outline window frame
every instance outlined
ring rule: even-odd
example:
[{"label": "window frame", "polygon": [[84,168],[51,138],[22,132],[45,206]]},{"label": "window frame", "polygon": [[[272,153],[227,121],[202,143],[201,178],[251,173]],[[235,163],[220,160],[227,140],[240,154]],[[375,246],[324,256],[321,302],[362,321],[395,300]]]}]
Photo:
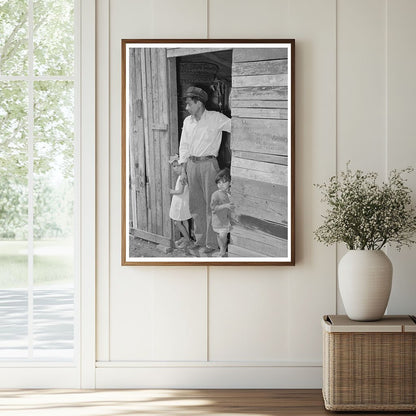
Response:
[{"label": "window frame", "polygon": [[[24,76],[0,76],[1,81],[28,81],[28,124],[29,172],[28,176],[29,198],[29,216],[30,226],[28,254],[29,258],[29,308],[33,307],[33,129],[33,95],[35,81],[51,80],[74,81],[74,116],[75,120],[74,175],[75,188],[74,201],[74,229],[74,302],[75,308],[74,331],[74,356],[72,362],[58,361],[31,361],[27,359],[0,362],[0,388],[58,387],[65,388],[95,388],[95,336],[91,336],[95,331],[95,0],[74,0],[74,21],[75,63],[73,76],[35,76],[33,72],[33,0],[28,0],[29,13],[28,52],[28,74]],[[33,314],[28,324],[33,326]]]}]

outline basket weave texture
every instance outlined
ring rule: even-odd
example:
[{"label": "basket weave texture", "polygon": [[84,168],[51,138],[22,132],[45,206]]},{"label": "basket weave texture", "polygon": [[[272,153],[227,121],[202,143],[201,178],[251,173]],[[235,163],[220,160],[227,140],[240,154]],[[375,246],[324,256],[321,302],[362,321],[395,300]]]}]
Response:
[{"label": "basket weave texture", "polygon": [[[323,395],[326,409],[337,411],[409,411],[416,410],[416,332],[405,332],[406,324],[415,323],[407,317],[404,324],[398,329],[402,332],[366,332],[356,324],[349,329],[343,326],[340,333],[334,326],[327,331],[328,325],[323,325]],[[368,328],[370,323],[366,322],[364,326]]]}]

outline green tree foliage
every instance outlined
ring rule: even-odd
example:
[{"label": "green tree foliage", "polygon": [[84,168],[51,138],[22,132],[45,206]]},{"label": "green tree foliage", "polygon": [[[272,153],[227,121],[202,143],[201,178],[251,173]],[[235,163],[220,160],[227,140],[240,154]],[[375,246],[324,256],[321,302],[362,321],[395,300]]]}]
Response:
[{"label": "green tree foliage", "polygon": [[0,75],[27,75],[28,65],[27,57],[28,51],[28,4],[27,0],[0,0]]},{"label": "green tree foliage", "polygon": [[61,182],[59,187],[52,186],[48,177],[44,175],[35,177],[34,192],[34,238],[36,239],[64,237],[71,233],[73,225],[72,221],[73,207],[73,188],[71,182]]},{"label": "green tree foliage", "polygon": [[74,12],[73,1],[67,0],[34,0],[34,69],[36,75],[74,75]]},{"label": "green tree foliage", "polygon": [[27,235],[27,217],[28,213],[27,208],[27,188],[22,184],[17,184],[16,181],[5,176],[0,176],[0,239],[12,239],[22,237]]},{"label": "green tree foliage", "polygon": [[48,172],[53,169],[62,171],[65,178],[73,178],[74,136],[74,91],[73,82],[67,81],[40,81],[35,83],[34,116],[34,148],[35,154],[34,167],[34,171],[39,174]]},{"label": "green tree foliage", "polygon": [[28,104],[26,83],[19,81],[0,82],[0,238],[15,238],[26,234],[27,226],[27,175],[28,169],[27,160],[27,110]]},{"label": "green tree foliage", "polygon": [[[27,239],[28,207],[29,142],[28,137],[29,113],[33,114],[33,153],[34,237],[38,238],[66,236],[72,232],[74,165],[74,85],[72,81],[35,81],[33,87],[33,109],[29,112],[29,80],[0,80],[0,238]],[[34,75],[73,76],[74,72],[73,0],[33,0],[33,63]],[[0,0],[0,76],[28,76],[28,0]]]},{"label": "green tree foliage", "polygon": [[0,82],[0,177],[8,176],[13,177],[18,181],[26,181],[27,171],[27,131],[28,123],[27,118],[28,112],[27,83],[20,81],[10,81],[6,82]]}]

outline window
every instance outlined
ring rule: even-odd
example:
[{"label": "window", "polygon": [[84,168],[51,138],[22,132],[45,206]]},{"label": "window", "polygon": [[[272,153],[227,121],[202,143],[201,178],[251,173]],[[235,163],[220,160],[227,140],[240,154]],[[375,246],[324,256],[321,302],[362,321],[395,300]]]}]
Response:
[{"label": "window", "polygon": [[75,69],[75,0],[0,0],[0,271],[0,309],[2,318],[0,322],[0,360],[25,360],[72,361],[74,357],[75,302],[76,262],[74,247],[77,243],[76,220],[78,213],[76,168],[77,164],[77,119],[76,115],[77,79]]}]

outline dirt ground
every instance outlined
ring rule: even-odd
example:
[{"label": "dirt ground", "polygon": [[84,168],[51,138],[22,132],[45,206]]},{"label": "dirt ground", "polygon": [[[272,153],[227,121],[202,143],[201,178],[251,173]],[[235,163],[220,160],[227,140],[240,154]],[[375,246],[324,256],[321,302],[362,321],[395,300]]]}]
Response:
[{"label": "dirt ground", "polygon": [[139,238],[130,236],[129,243],[130,241],[130,257],[184,257],[188,258],[195,257],[217,257],[219,250],[207,254],[199,252],[201,250],[195,250],[174,248],[168,249],[155,243],[150,242]]}]

